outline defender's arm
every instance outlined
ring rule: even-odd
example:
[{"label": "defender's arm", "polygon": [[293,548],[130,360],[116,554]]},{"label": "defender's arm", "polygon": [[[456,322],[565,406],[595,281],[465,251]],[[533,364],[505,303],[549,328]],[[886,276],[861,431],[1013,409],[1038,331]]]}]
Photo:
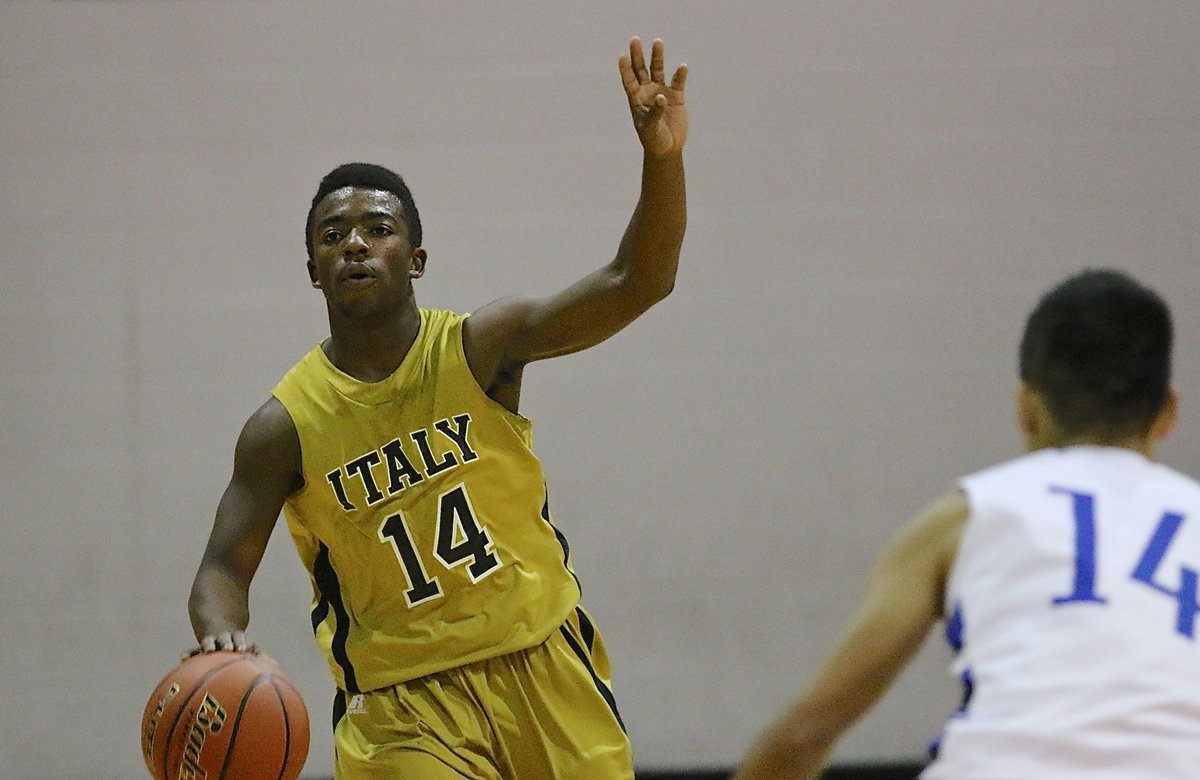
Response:
[{"label": "defender's arm", "polygon": [[945,584],[968,512],[965,496],[957,489],[926,508],[898,534],[881,556],[870,579],[865,594],[835,650],[827,657],[803,694],[756,740],[735,780],[807,780],[817,778],[837,740],[881,698],[920,647],[932,627],[942,616]]}]

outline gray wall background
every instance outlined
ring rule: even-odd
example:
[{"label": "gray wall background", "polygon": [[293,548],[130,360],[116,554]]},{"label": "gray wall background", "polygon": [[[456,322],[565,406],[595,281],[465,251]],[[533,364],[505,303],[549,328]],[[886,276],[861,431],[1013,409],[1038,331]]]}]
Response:
[{"label": "gray wall background", "polygon": [[[630,35],[666,38],[668,65],[690,63],[690,227],[675,295],[604,346],[529,368],[522,411],[534,419],[559,522],[571,540],[586,596],[614,656],[616,691],[643,767],[730,766],[828,650],[876,553],[903,520],[960,475],[1020,451],[1011,413],[1017,339],[1024,316],[1046,286],[1085,266],[1121,266],[1161,289],[1176,308],[1183,421],[1161,458],[1184,471],[1200,472],[1197,248],[1200,219],[1200,6],[1193,2],[608,2],[41,2],[0,4],[0,230],[5,248],[1,311],[4,542],[0,546],[0,778],[140,778],[138,723],[148,692],[192,642],[184,604],[241,425],[291,363],[326,333],[323,305],[305,275],[301,223],[320,175],[355,158],[385,163],[407,176],[422,210],[431,262],[417,293],[421,304],[468,311],[504,293],[550,293],[610,259],[636,198],[640,155],[614,65]],[[252,590],[252,636],[290,672],[306,696],[314,725],[307,778],[330,775],[329,676],[307,630],[307,583],[281,523]],[[841,761],[918,758],[957,698],[939,642],[931,642],[888,699],[838,747]]]}]

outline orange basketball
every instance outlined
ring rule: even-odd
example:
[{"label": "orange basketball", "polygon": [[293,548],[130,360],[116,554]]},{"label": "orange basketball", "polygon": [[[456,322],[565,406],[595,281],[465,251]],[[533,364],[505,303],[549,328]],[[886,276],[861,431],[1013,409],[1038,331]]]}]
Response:
[{"label": "orange basketball", "polygon": [[296,780],[306,760],[309,743],[309,722],[306,708],[298,691],[274,661],[258,654],[223,651],[194,655],[184,660],[159,683],[147,702],[141,725],[141,740],[145,763],[156,780]]}]

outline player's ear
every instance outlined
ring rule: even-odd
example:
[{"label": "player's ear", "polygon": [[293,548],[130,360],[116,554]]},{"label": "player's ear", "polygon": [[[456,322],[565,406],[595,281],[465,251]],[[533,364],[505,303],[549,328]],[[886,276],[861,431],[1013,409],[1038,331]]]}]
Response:
[{"label": "player's ear", "polygon": [[1162,441],[1174,430],[1178,417],[1178,406],[1179,402],[1178,393],[1174,388],[1169,388],[1167,397],[1162,407],[1152,423],[1149,433],[1149,437],[1152,442]]},{"label": "player's ear", "polygon": [[410,268],[409,275],[411,279],[418,279],[423,276],[427,259],[427,252],[421,247],[416,247],[410,256]]},{"label": "player's ear", "polygon": [[1016,404],[1016,413],[1018,426],[1026,443],[1027,449],[1033,449],[1036,442],[1042,432],[1043,422],[1043,406],[1035,390],[1026,383],[1022,383],[1017,391]]}]

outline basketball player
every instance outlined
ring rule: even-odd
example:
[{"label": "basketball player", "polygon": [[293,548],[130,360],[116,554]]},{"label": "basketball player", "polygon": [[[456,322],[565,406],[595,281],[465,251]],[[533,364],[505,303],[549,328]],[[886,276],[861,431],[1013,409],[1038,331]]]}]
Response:
[{"label": "basketball player", "polygon": [[604,643],[580,602],[565,539],[552,522],[542,468],[531,450],[531,423],[517,412],[525,364],[589,348],[622,329],[672,290],[686,222],[683,150],[688,128],[684,94],[686,65],[664,80],[662,40],[654,40],[648,68],[641,41],[634,37],[618,65],[643,151],[641,196],[612,262],[548,298],[501,298],[467,316],[416,306],[412,284],[427,268],[418,211],[402,178],[378,165],[347,164],[326,175],[313,199],[306,230],[311,282],[325,297],[331,335],[291,369],[246,424],[237,443],[232,478],[220,502],[188,606],[201,650],[246,648],[249,586],[281,508],[313,586],[312,626],[339,690],[335,704],[336,778],[386,778],[633,778],[631,750],[611,692]]},{"label": "basketball player", "polygon": [[798,700],[761,735],[748,754],[736,780],[815,778],[838,738],[882,696],[940,618],[956,655],[954,671],[966,689],[962,709],[951,717],[922,777],[928,780],[1200,779],[1200,647],[1197,643],[1197,569],[1200,565],[1200,484],[1153,460],[1155,447],[1175,423],[1177,399],[1169,384],[1172,325],[1163,299],[1120,272],[1088,270],[1046,293],[1028,319],[1020,349],[1017,418],[1029,453],[968,477],[918,515],[884,551],[843,637]]}]

